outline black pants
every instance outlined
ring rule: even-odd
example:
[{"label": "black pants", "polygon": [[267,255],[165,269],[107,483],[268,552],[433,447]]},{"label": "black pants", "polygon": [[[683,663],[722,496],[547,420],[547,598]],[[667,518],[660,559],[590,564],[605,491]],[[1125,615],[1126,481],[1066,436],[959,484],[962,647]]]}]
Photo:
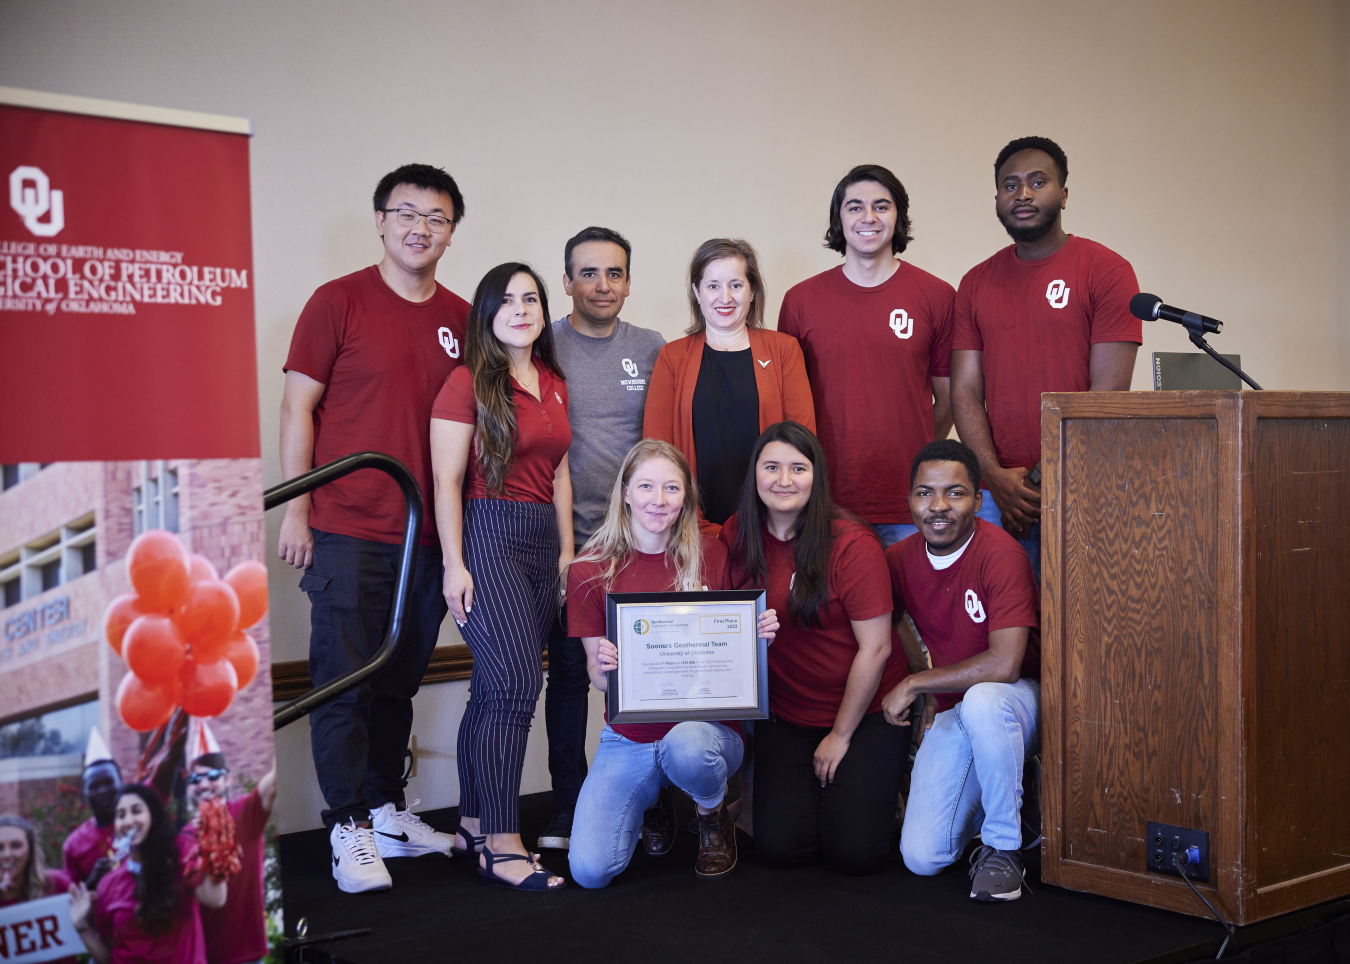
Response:
[{"label": "black pants", "polygon": [[[373,678],[310,713],[312,752],[320,786],[328,807],[321,816],[328,827],[351,818],[369,820],[369,811],[389,802],[404,806],[404,762],[413,720],[412,698],[419,690],[447,608],[442,591],[443,568],[440,547],[421,546],[398,648],[392,661]],[[299,583],[311,600],[310,678],[317,686],[363,665],[379,649],[389,628],[401,547],[315,530],[313,562]]]},{"label": "black pants", "polygon": [[481,834],[519,833],[518,800],[528,737],[543,680],[542,657],[547,638],[557,617],[559,547],[555,507],[550,503],[517,502],[500,499],[468,499],[464,511],[464,559],[474,581],[473,607],[462,633],[474,659],[469,697],[460,726],[457,743],[461,817],[479,817]]},{"label": "black pants", "polygon": [[555,808],[574,808],[588,769],[585,750],[588,710],[589,679],[584,648],[580,637],[569,637],[566,632],[566,609],[556,622],[548,642],[549,669],[545,697],[545,718],[548,743],[548,764],[551,780]]},{"label": "black pants", "polygon": [[754,822],[756,854],[766,862],[783,867],[803,864],[822,858],[834,869],[847,874],[870,874],[882,868],[890,857],[901,771],[909,746],[910,728],[890,726],[879,712],[864,716],[853,736],[848,751],[837,768],[834,781],[823,788],[814,772],[813,756],[830,728],[799,727],[778,719],[755,721]]}]

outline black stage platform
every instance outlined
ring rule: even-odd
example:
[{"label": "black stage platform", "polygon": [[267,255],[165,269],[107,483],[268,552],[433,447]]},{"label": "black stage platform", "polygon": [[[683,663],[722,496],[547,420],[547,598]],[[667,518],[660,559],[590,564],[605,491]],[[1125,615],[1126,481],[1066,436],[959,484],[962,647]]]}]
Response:
[{"label": "black stage platform", "polygon": [[[935,878],[917,878],[898,860],[876,876],[847,878],[817,866],[782,871],[761,866],[744,850],[735,874],[716,882],[694,877],[695,836],[684,832],[671,854],[651,859],[639,848],[629,869],[604,890],[587,891],[573,884],[555,893],[515,893],[481,885],[473,861],[432,856],[389,860],[393,890],[359,895],[340,893],[331,876],[327,833],[314,830],[283,836],[280,841],[287,934],[292,935],[300,918],[308,920],[309,935],[369,927],[370,935],[310,948],[309,960],[378,964],[411,961],[488,962],[537,956],[540,961],[696,962],[903,961],[966,962],[1071,962],[1172,964],[1214,957],[1224,932],[1216,922],[1037,884],[1039,858],[1032,854],[1027,873],[1035,892],[1007,905],[970,902],[965,868],[954,867]],[[1328,906],[1240,931],[1237,960],[1270,961],[1348,961],[1313,949],[1350,941],[1350,927],[1331,922],[1350,908]],[[538,836],[551,811],[551,793],[521,798],[522,825],[527,842]],[[1273,955],[1241,948],[1303,930],[1299,949]],[[421,814],[435,828],[451,832],[458,822],[455,809]],[[553,871],[568,875],[565,853],[547,851],[543,862]],[[1337,932],[1309,944],[1308,927]]]}]

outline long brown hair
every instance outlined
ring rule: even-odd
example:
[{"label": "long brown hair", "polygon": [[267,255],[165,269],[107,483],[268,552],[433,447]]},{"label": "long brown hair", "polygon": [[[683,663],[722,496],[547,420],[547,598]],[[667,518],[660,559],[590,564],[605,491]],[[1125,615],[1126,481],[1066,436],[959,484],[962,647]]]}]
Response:
[{"label": "long brown hair", "polygon": [[654,439],[645,439],[638,442],[625,456],[613,485],[605,518],[599,528],[572,562],[599,562],[607,565],[601,576],[605,590],[609,590],[618,574],[637,550],[632,531],[631,509],[623,496],[637,468],[651,458],[664,458],[673,463],[681,473],[685,490],[684,504],[671,529],[665,553],[668,564],[673,562],[676,573],[676,591],[697,591],[702,588],[702,541],[697,518],[698,491],[686,457],[670,443]]},{"label": "long brown hair", "polygon": [[532,347],[533,357],[559,377],[564,377],[557,361],[544,281],[528,264],[508,261],[487,272],[477,286],[469,316],[466,340],[466,361],[472,373],[473,389],[477,404],[477,421],[474,434],[477,463],[490,492],[501,493],[513,465],[517,426],[508,354],[493,331],[493,325],[511,280],[516,274],[526,274],[534,280],[539,296],[543,322],[542,330]]},{"label": "long brown hair", "polygon": [[21,873],[19,901],[24,902],[39,899],[46,896],[47,876],[44,856],[41,843],[34,828],[29,821],[16,814],[6,813],[0,815],[0,827],[16,827],[24,833],[29,853],[27,862]]},{"label": "long brown hair", "polygon": [[759,267],[755,250],[747,241],[740,239],[714,238],[704,242],[696,251],[690,263],[687,293],[690,302],[692,321],[686,332],[689,336],[705,331],[706,323],[695,290],[699,287],[708,265],[717,260],[732,258],[739,258],[745,263],[746,274],[753,296],[746,320],[748,328],[762,328],[764,321],[766,290]]},{"label": "long brown hair", "polygon": [[795,540],[794,553],[795,574],[789,590],[788,614],[796,626],[821,627],[820,610],[829,599],[829,573],[834,536],[833,527],[836,520],[857,518],[831,502],[825,454],[819,440],[809,429],[793,421],[783,421],[768,427],[756,440],[737,512],[738,525],[733,552],[734,567],[742,576],[741,583],[763,585],[767,577],[767,561],[764,540],[768,511],[758,492],[756,481],[758,459],[768,444],[777,441],[795,448],[813,464],[813,481],[809,500],[793,525],[789,536]]},{"label": "long brown hair", "polygon": [[172,927],[179,910],[182,887],[182,871],[181,856],[176,843],[174,827],[156,791],[145,785],[129,784],[119,788],[118,797],[135,796],[144,803],[151,817],[150,825],[144,838],[138,846],[141,864],[135,891],[136,904],[135,921],[148,935],[166,934]]}]

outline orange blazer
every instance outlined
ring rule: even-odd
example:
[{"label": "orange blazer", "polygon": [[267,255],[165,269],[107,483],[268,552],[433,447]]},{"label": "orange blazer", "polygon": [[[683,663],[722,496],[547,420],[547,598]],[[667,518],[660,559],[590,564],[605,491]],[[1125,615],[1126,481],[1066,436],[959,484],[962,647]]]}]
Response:
[{"label": "orange blazer", "polygon": [[[670,442],[684,454],[697,480],[697,470],[692,420],[692,403],[706,340],[702,333],[670,342],[661,349],[649,383],[644,416],[643,436]],[[754,362],[756,386],[759,398],[759,427],[761,432],[777,422],[792,419],[814,432],[816,428],[815,407],[801,348],[795,337],[771,329],[749,328],[748,333]],[[715,535],[720,528],[699,516],[703,532]]]}]

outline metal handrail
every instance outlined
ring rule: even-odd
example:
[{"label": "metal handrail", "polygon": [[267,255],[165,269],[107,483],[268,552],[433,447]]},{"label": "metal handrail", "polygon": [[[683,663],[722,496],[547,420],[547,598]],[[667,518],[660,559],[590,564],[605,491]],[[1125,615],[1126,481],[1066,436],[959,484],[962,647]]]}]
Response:
[{"label": "metal handrail", "polygon": [[390,662],[400,641],[405,612],[411,595],[411,580],[416,568],[422,524],[423,504],[418,483],[406,466],[391,456],[376,452],[363,452],[337,459],[265,491],[264,507],[268,510],[358,470],[368,468],[378,469],[390,475],[401,489],[407,508],[407,516],[401,548],[392,615],[388,632],[378,652],[361,667],[316,687],[308,693],[275,710],[273,715],[274,731],[286,726],[365,681]]}]

